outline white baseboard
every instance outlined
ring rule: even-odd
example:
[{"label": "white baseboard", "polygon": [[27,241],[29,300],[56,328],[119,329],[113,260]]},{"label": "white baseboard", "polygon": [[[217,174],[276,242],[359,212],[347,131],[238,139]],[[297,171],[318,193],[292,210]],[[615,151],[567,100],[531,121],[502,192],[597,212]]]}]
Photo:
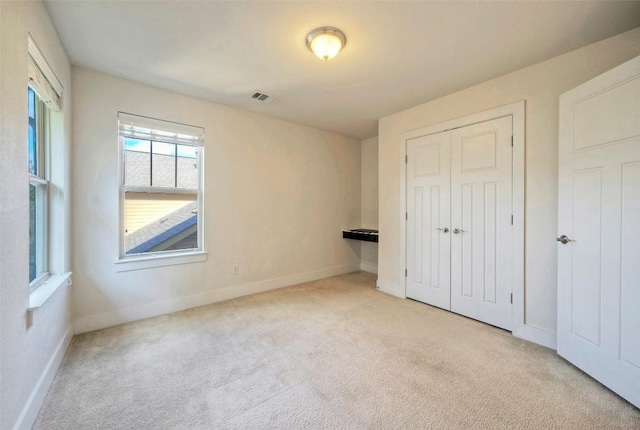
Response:
[{"label": "white baseboard", "polygon": [[388,294],[401,298],[406,298],[405,294],[402,288],[395,284],[389,282],[378,280],[376,283],[377,288],[381,291]]},{"label": "white baseboard", "polygon": [[540,345],[556,350],[557,348],[557,332],[531,325],[525,324],[517,326],[513,329],[512,334],[515,336]]},{"label": "white baseboard", "polygon": [[139,306],[127,308],[112,312],[78,317],[74,323],[74,330],[76,334],[93,331],[125,323],[157,316],[244,296],[293,285],[357,271],[361,268],[359,262],[346,265],[338,266],[308,272],[289,275],[284,277],[237,285],[193,295],[180,297]]},{"label": "white baseboard", "polygon": [[360,270],[376,274],[378,273],[378,269],[377,264],[374,264],[365,262],[361,262],[360,265]]},{"label": "white baseboard", "polygon": [[70,323],[62,338],[40,377],[26,403],[14,427],[14,430],[26,430],[31,429],[41,408],[44,401],[62,361],[73,336],[73,327]]}]

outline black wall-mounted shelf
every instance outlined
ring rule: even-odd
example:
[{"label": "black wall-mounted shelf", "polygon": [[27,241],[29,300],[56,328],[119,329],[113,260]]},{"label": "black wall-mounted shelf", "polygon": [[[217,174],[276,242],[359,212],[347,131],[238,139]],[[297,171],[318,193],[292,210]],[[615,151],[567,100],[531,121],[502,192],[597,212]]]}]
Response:
[{"label": "black wall-mounted shelf", "polygon": [[363,241],[374,242],[378,243],[378,230],[368,229],[353,229],[349,230],[343,230],[343,238]]}]

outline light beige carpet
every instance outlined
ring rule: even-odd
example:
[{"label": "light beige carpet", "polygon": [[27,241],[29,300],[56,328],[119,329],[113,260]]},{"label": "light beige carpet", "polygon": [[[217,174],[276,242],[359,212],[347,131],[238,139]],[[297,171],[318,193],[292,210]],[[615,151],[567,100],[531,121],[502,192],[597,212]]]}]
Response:
[{"label": "light beige carpet", "polygon": [[374,290],[375,276],[360,272],[286,288],[111,328],[75,337],[35,424],[35,429],[334,429],[640,429],[640,411],[558,357],[554,351],[512,337],[510,333],[416,302],[392,297]]}]

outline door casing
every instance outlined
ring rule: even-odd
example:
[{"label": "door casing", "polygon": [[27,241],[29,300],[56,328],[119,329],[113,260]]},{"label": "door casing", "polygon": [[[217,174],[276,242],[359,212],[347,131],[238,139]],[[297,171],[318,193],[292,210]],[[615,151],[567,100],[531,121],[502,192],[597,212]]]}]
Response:
[{"label": "door casing", "polygon": [[525,316],[524,275],[524,241],[525,201],[525,100],[515,103],[411,131],[401,134],[401,202],[399,215],[401,222],[400,236],[401,242],[401,260],[404,265],[400,274],[399,285],[404,286],[403,291],[406,299],[406,291],[407,225],[406,217],[407,209],[407,200],[406,195],[407,189],[406,172],[407,140],[426,135],[433,134],[511,115],[513,120],[513,184],[512,193],[513,215],[512,264],[513,293],[512,334],[551,348],[555,348],[555,337],[549,337],[532,327],[526,325]]}]

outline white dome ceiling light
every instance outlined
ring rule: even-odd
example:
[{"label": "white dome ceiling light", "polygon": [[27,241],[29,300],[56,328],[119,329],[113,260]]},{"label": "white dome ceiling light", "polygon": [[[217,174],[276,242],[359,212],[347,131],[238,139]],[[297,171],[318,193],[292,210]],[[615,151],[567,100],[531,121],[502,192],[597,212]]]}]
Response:
[{"label": "white dome ceiling light", "polygon": [[310,32],[306,39],[307,45],[316,56],[326,61],[331,59],[336,56],[339,52],[346,44],[346,35],[340,30],[333,27],[320,27]]}]

